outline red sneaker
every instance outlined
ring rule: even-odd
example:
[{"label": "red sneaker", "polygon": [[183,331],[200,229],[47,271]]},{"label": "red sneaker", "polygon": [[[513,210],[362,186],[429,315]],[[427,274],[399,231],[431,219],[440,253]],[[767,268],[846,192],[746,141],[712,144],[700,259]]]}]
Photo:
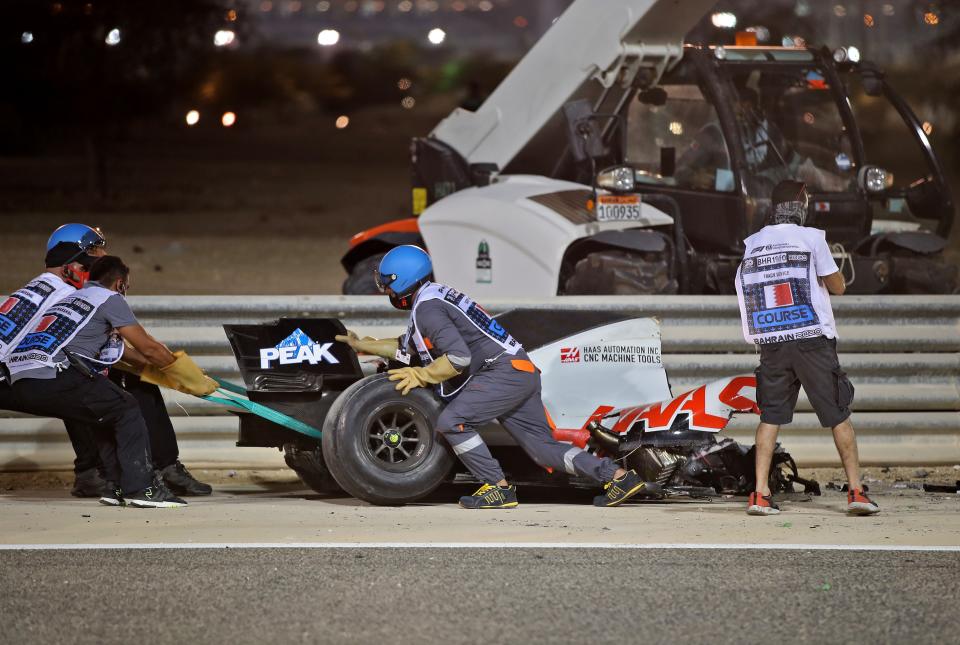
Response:
[{"label": "red sneaker", "polygon": [[762,516],[780,514],[780,507],[772,502],[772,496],[763,496],[757,492],[753,492],[749,494],[748,506],[746,510],[748,515]]},{"label": "red sneaker", "polygon": [[848,513],[855,515],[872,515],[880,512],[879,506],[867,497],[861,489],[848,490]]}]

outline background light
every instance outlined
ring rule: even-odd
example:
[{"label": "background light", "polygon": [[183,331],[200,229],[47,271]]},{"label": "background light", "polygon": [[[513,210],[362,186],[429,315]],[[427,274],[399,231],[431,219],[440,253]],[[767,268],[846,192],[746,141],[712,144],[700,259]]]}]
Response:
[{"label": "background light", "polygon": [[32,43],[34,39],[32,32],[24,31],[21,35],[21,43],[26,44]]},{"label": "background light", "polygon": [[317,43],[321,46],[332,46],[338,43],[340,38],[340,33],[334,29],[325,29],[320,31],[317,37]]},{"label": "background light", "polygon": [[215,33],[213,41],[215,46],[222,47],[232,44],[235,40],[235,33],[231,30],[220,30]]},{"label": "background light", "polygon": [[234,112],[228,111],[223,114],[221,120],[223,126],[228,128],[234,125],[237,118]]},{"label": "background light", "polygon": [[769,29],[764,26],[758,25],[756,26],[748,27],[745,31],[751,32],[755,34],[758,42],[765,42],[769,41],[771,34]]},{"label": "background light", "polygon": [[401,104],[403,108],[408,109],[412,109],[416,103],[415,99],[411,96],[407,96],[402,99]]},{"label": "background light", "polygon": [[345,115],[341,115],[335,120],[335,125],[337,129],[344,129],[348,126],[350,121],[349,117]]},{"label": "background light", "polygon": [[121,39],[121,34],[119,28],[115,28],[109,31],[105,39],[105,43],[110,46],[114,46],[120,43]]},{"label": "background light", "polygon": [[713,25],[718,28],[731,29],[736,27],[737,21],[736,15],[730,12],[719,12],[712,14],[711,19]]},{"label": "background light", "polygon": [[192,126],[197,124],[200,118],[200,113],[196,110],[191,110],[186,113],[185,120],[187,125]]},{"label": "background light", "polygon": [[851,62],[855,63],[859,62],[860,58],[860,52],[858,48],[854,46],[847,47],[847,59]]},{"label": "background light", "polygon": [[442,29],[438,28],[434,28],[429,31],[427,37],[430,43],[434,45],[439,45],[443,43],[446,37],[446,32]]}]

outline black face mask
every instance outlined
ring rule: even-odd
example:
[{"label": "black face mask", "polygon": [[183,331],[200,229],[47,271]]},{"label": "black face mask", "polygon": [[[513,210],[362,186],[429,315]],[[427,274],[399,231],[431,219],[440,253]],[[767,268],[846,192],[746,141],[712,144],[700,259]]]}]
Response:
[{"label": "black face mask", "polygon": [[389,298],[391,305],[400,310],[411,310],[413,303],[412,295],[404,296],[398,296],[390,293]]}]

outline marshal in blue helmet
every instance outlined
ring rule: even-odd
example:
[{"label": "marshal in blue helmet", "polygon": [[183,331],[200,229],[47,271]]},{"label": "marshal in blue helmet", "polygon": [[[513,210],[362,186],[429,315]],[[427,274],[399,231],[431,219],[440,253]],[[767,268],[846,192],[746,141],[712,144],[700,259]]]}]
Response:
[{"label": "marshal in blue helmet", "polygon": [[99,228],[95,228],[84,224],[74,223],[69,223],[61,226],[56,229],[49,238],[47,244],[46,248],[48,252],[55,247],[58,243],[64,242],[77,243],[84,252],[104,247],[106,243],[105,238]]},{"label": "marshal in blue helmet", "polygon": [[391,303],[398,309],[410,309],[412,302],[411,296],[416,293],[417,289],[433,278],[433,272],[432,261],[426,251],[414,245],[403,245],[390,250],[383,258],[374,273],[375,280],[379,290],[389,295]]},{"label": "marshal in blue helmet", "polygon": [[429,255],[419,247],[406,245],[393,248],[383,257],[374,275],[378,288],[389,296],[394,307],[411,311],[406,332],[399,338],[361,338],[352,330],[334,338],[357,352],[379,356],[403,365],[388,370],[389,380],[396,382],[395,389],[405,395],[417,387],[431,387],[447,404],[436,420],[435,428],[474,477],[483,484],[473,495],[460,497],[460,506],[471,509],[513,508],[518,505],[516,486],[509,484],[499,463],[493,456],[476,429],[494,418],[541,467],[580,476],[604,485],[604,492],[593,499],[596,506],[617,506],[648,487],[635,470],[627,470],[608,457],[603,458],[554,437],[542,400],[540,372],[517,340],[496,320],[472,299],[449,286],[433,282],[433,268]]}]

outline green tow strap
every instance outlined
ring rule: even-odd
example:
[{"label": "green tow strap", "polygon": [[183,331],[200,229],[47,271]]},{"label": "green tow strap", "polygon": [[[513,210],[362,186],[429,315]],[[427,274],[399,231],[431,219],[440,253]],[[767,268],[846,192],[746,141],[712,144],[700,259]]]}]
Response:
[{"label": "green tow strap", "polygon": [[267,420],[315,439],[320,439],[322,435],[321,431],[308,424],[258,403],[250,401],[247,397],[245,389],[232,383],[218,378],[213,378],[220,386],[216,392],[222,396],[209,395],[200,397],[205,400],[255,414]]}]

